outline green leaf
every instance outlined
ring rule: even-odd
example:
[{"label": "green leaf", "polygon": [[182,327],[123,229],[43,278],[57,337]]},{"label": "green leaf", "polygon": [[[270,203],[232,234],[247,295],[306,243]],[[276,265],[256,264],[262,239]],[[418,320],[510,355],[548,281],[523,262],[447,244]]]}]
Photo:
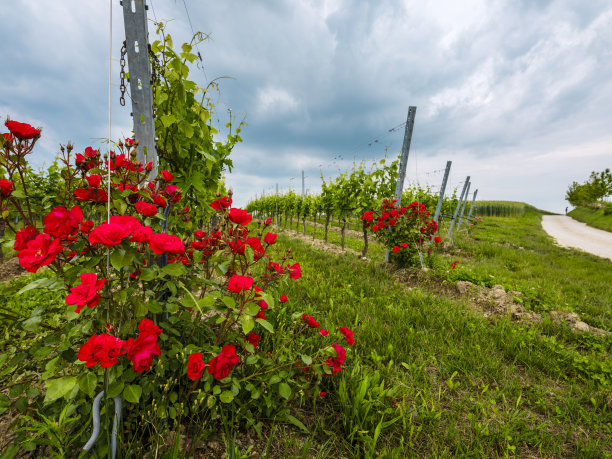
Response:
[{"label": "green leaf", "polygon": [[236,304],[235,300],[232,297],[228,296],[224,296],[222,299],[222,301],[227,307],[232,309],[235,308]]},{"label": "green leaf", "polygon": [[81,375],[78,380],[79,388],[85,393],[90,396],[93,395],[97,386],[97,377],[94,373],[90,372],[86,372]]},{"label": "green leaf", "polygon": [[123,393],[125,400],[131,403],[138,403],[139,400],[142,393],[142,387],[139,385],[127,385],[124,390]]},{"label": "green leaf", "polygon": [[252,331],[254,327],[254,321],[252,317],[248,315],[243,315],[241,321],[243,331],[245,335]]},{"label": "green leaf", "polygon": [[287,421],[299,428],[305,432],[309,432],[305,425],[300,421],[298,419],[291,415],[287,414],[286,417]]},{"label": "green leaf", "polygon": [[274,329],[272,325],[267,321],[263,319],[257,318],[256,321],[258,323],[269,332],[272,333],[274,333]]},{"label": "green leaf", "polygon": [[167,115],[162,115],[159,117],[165,127],[167,128],[176,122],[176,118],[174,115],[170,114],[165,114]]},{"label": "green leaf", "polygon": [[154,279],[157,275],[155,268],[142,268],[140,272],[140,279],[143,281],[150,281]]},{"label": "green leaf", "polygon": [[77,383],[77,378],[73,376],[64,377],[48,381],[46,394],[45,398],[44,403],[49,403],[54,401],[62,397],[66,396],[70,393]]},{"label": "green leaf", "polygon": [[146,303],[146,306],[149,311],[154,314],[161,313],[163,310],[161,306],[158,302],[154,300],[150,300],[150,301]]},{"label": "green leaf", "polygon": [[0,414],[2,414],[7,411],[10,407],[10,398],[4,394],[0,394]]},{"label": "green leaf", "polygon": [[312,359],[311,357],[307,355],[301,354],[301,358],[305,365],[311,365],[312,363]]},{"label": "green leaf", "polygon": [[180,276],[185,274],[186,270],[185,266],[181,263],[170,263],[162,268],[161,271],[166,274],[168,274],[172,276]]},{"label": "green leaf", "polygon": [[22,323],[22,326],[24,330],[32,332],[38,330],[39,326],[42,321],[42,317],[38,316],[33,316],[26,320]]},{"label": "green leaf", "polygon": [[292,392],[291,388],[288,384],[283,382],[279,386],[279,394],[288,401],[291,397],[293,392]]},{"label": "green leaf", "polygon": [[30,283],[17,292],[18,296],[25,292],[32,289],[37,288],[45,288],[50,286],[58,280],[55,276],[50,278],[44,278],[36,280]]},{"label": "green leaf", "polygon": [[110,384],[107,395],[107,398],[112,398],[121,394],[124,388],[124,382],[120,380],[114,382]]},{"label": "green leaf", "polygon": [[234,395],[231,390],[226,390],[222,392],[219,397],[222,403],[229,403],[233,401],[234,397]]}]

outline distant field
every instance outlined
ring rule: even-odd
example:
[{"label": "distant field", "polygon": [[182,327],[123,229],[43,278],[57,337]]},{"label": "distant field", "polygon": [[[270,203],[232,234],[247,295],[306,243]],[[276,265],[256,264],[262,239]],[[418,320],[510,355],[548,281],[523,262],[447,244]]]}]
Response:
[{"label": "distant field", "polygon": [[612,213],[605,215],[605,209],[593,209],[582,207],[578,207],[571,211],[570,211],[568,215],[575,219],[593,227],[612,232]]}]

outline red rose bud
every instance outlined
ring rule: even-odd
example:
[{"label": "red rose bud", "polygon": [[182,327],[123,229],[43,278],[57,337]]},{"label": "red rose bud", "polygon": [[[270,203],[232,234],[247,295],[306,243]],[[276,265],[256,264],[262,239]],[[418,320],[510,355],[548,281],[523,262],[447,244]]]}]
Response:
[{"label": "red rose bud", "polygon": [[163,170],[162,173],[163,178],[166,182],[170,182],[174,179],[174,175],[170,172],[166,170]]},{"label": "red rose bud", "polygon": [[133,146],[134,142],[134,140],[130,138],[125,138],[125,144],[129,147]]},{"label": "red rose bud", "polygon": [[329,333],[327,329],[321,328],[323,329],[320,329],[319,333],[324,337],[328,335]]},{"label": "red rose bud", "polygon": [[272,223],[272,219],[270,216],[267,220],[266,218],[265,225],[270,225]]},{"label": "red rose bud", "polygon": [[284,295],[284,294],[280,296],[280,302],[283,303],[287,301],[288,301],[288,299],[287,295]]}]

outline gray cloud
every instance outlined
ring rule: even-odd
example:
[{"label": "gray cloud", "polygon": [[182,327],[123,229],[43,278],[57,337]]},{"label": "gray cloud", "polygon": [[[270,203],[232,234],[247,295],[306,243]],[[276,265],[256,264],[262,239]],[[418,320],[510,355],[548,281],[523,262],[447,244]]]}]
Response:
[{"label": "gray cloud", "polygon": [[[484,1],[418,1],[278,0],[271,2],[236,1],[204,3],[186,0],[194,27],[212,36],[199,46],[206,71],[192,70],[202,86],[216,76],[232,76],[220,81],[221,92],[217,102],[219,125],[227,121],[227,107],[239,119],[246,115],[245,142],[234,149],[234,170],[227,178],[240,203],[280,181],[282,189],[295,183],[301,169],[305,169],[311,189],[317,189],[320,163],[326,176],[356,159],[378,157],[399,151],[403,132],[386,132],[405,120],[408,105],[418,105],[411,158],[420,162],[413,171],[433,180],[434,174],[424,175],[427,167],[437,171],[452,157],[456,171],[473,169],[474,178],[490,185],[478,192],[481,198],[541,200],[540,206],[561,211],[564,191],[571,180],[580,180],[591,170],[610,166],[610,107],[612,100],[612,6],[606,1],[551,0],[546,2]],[[45,123],[46,142],[42,156],[48,157],[54,152],[49,145],[71,138],[83,147],[107,133],[108,3],[89,3],[73,0],[57,3],[52,10],[34,2],[10,2],[4,7],[0,33],[4,45],[0,79],[0,115],[31,117]],[[115,5],[113,36],[113,137],[129,133],[129,109],[118,106],[118,56],[123,26],[119,6]],[[188,40],[191,32],[182,2],[154,0],[149,15],[159,19],[176,19],[167,26],[176,44]],[[561,156],[552,173],[539,171],[545,182],[517,178],[515,186],[501,186],[508,171],[529,176],[509,161],[526,161],[524,154]],[[581,152],[594,149],[598,152],[581,162]],[[532,166],[546,168],[545,160]],[[561,170],[571,170],[571,179]]]}]

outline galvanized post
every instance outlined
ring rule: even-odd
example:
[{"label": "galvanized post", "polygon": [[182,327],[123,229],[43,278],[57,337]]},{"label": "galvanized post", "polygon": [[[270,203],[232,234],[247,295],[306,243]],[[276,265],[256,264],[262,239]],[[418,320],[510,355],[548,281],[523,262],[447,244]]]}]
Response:
[{"label": "galvanized post", "polygon": [[451,234],[461,205],[463,201],[466,190],[469,184],[470,176],[468,176],[465,181],[463,189],[458,203],[453,216],[449,230],[448,235],[449,239],[451,236]]},{"label": "galvanized post", "polygon": [[[478,190],[477,188],[474,192],[473,197],[472,203],[471,203],[470,208],[467,219],[468,226],[470,221],[474,203],[477,195]],[[468,233],[469,231],[469,225],[468,227]]]},{"label": "galvanized post", "polygon": [[469,182],[468,187],[461,208],[458,225],[457,227],[457,231],[459,231],[462,223],[463,216],[465,209],[471,185]]},{"label": "galvanized post", "polygon": [[416,106],[410,106],[408,112],[402,149],[402,153],[399,168],[398,179],[396,185],[395,196],[394,198],[397,202],[397,206],[401,206],[401,200],[403,189],[410,146],[414,124],[416,110]]},{"label": "galvanized post", "polygon": [[[401,200],[403,189],[410,146],[414,124],[416,110],[416,106],[409,106],[405,128],[405,133],[402,147],[402,151],[399,168],[394,198],[397,206],[401,206]],[[386,250],[385,257],[385,262],[390,262],[390,254],[388,250]],[[388,231],[393,231],[390,227]]]},{"label": "galvanized post", "polygon": [[451,166],[453,161],[447,161],[444,175],[440,191],[439,197],[434,216],[434,220],[439,224],[439,218],[443,201],[445,190],[449,175]]},{"label": "galvanized post", "polygon": [[128,60],[130,89],[130,94],[132,101],[132,114],[134,126],[134,137],[138,141],[137,154],[137,160],[143,164],[152,161],[154,166],[148,177],[153,178],[157,175],[157,158],[155,140],[155,130],[153,116],[153,100],[148,37],[147,18],[145,0],[125,0],[122,1]]}]

